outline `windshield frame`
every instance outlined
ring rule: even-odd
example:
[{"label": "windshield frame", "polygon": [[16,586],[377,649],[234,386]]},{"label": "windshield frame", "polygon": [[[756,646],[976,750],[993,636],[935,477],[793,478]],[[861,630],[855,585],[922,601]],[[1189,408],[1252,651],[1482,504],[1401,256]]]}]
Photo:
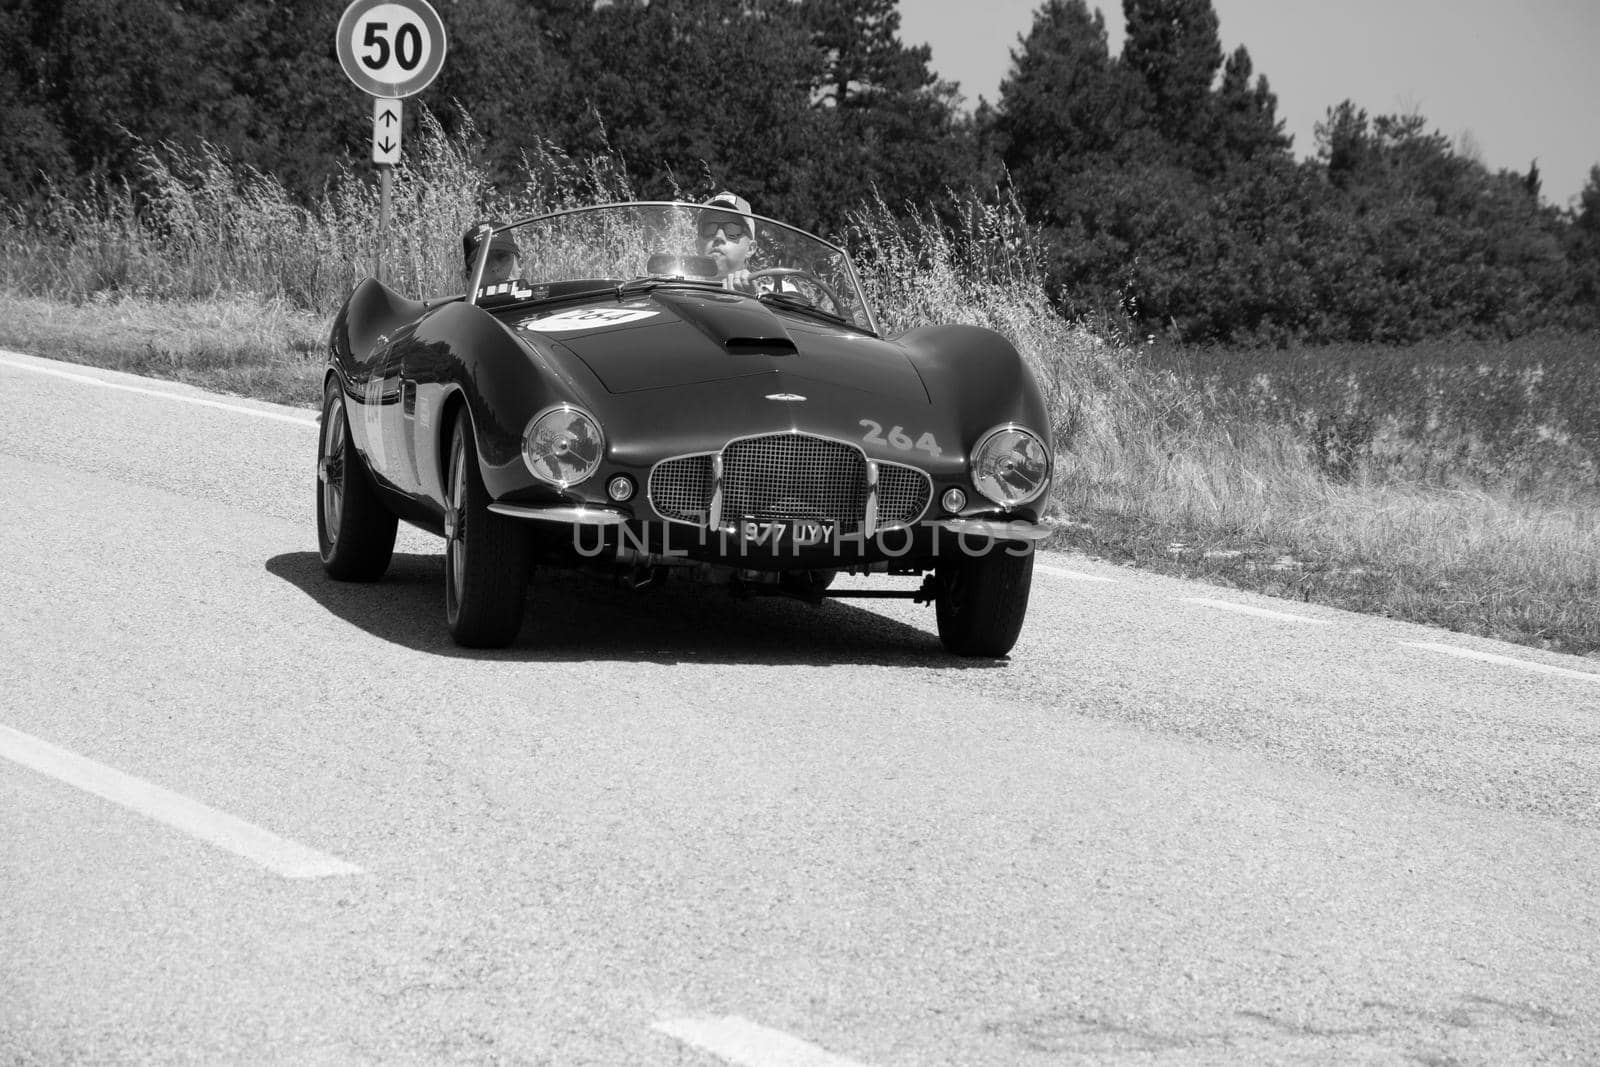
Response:
[{"label": "windshield frame", "polygon": [[[619,201],[571,208],[525,216],[495,225],[484,225],[477,230],[480,235],[465,302],[476,306],[482,289],[482,279],[491,249],[493,235],[571,216],[608,211],[641,209],[729,213],[728,208],[687,201]],[[858,269],[847,251],[841,246],[779,220],[751,212],[746,213],[752,222],[793,234],[817,246],[818,250],[837,255],[845,268],[855,301],[867,321],[865,325],[821,313],[846,328],[881,336],[876,314],[867,300]],[[719,283],[709,280],[657,278],[657,283],[665,285],[679,284],[697,288],[721,287]],[[629,279],[621,279],[621,284],[653,277],[641,274]],[[753,298],[757,294],[743,293]]]}]

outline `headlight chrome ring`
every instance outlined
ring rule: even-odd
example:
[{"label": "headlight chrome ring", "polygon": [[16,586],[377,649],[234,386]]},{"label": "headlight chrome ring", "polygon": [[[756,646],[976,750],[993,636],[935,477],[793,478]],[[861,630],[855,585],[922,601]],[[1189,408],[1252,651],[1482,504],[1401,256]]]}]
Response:
[{"label": "headlight chrome ring", "polygon": [[978,442],[970,455],[970,468],[973,484],[984,497],[1003,508],[1018,507],[1038,499],[1049,487],[1050,458],[1042,437],[1030,430],[1010,423],[992,428]]},{"label": "headlight chrome ring", "polygon": [[565,489],[585,481],[597,471],[605,452],[605,439],[598,421],[586,412],[569,404],[561,404],[545,410],[529,421],[522,438],[522,457],[533,476],[560,489]]}]

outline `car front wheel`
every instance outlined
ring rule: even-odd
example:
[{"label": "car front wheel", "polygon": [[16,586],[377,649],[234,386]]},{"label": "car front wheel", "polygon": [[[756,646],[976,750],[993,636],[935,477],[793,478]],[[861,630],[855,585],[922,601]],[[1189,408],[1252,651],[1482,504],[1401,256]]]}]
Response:
[{"label": "car front wheel", "polygon": [[1000,657],[1008,654],[1018,638],[1026,614],[1034,560],[1031,546],[1025,554],[1013,555],[1020,546],[998,546],[984,556],[964,556],[939,563],[935,570],[936,608],[939,635],[945,648],[953,654],[970,657]]},{"label": "car front wheel", "polygon": [[451,439],[446,480],[445,534],[446,538],[445,573],[447,619],[451,635],[458,644],[469,647],[505,647],[514,641],[521,627],[527,588],[532,572],[532,544],[526,531],[516,521],[489,511],[490,500],[480,472],[469,417],[464,410],[459,413]]},{"label": "car front wheel", "polygon": [[397,529],[397,519],[380,501],[370,475],[351,438],[349,424],[339,382],[331,377],[326,387],[319,434],[318,465],[317,520],[320,555],[327,573],[335,579],[350,581],[373,581],[383,576],[391,560]]}]

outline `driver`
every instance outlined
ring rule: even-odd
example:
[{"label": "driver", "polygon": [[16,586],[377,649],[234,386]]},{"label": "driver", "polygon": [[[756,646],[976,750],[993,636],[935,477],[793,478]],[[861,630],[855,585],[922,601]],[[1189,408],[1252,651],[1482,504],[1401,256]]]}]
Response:
[{"label": "driver", "polygon": [[755,248],[755,229],[749,201],[729,191],[723,191],[706,201],[704,207],[725,209],[700,212],[698,226],[698,253],[712,258],[725,288],[751,291],[753,287],[746,263]]},{"label": "driver", "polygon": [[[520,250],[510,231],[502,231],[493,235],[483,276],[480,284],[485,286],[509,281],[520,275]],[[483,221],[475,223],[465,231],[462,240],[465,282],[469,283],[479,246],[478,231],[483,227],[497,224]]]}]

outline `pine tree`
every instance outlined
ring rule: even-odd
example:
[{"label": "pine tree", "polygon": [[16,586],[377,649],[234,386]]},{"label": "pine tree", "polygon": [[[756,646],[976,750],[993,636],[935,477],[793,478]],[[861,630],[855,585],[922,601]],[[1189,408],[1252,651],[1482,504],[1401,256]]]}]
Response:
[{"label": "pine tree", "polygon": [[557,140],[571,152],[613,152],[624,160],[636,192],[649,197],[708,195],[724,186],[747,196],[759,213],[814,218],[817,132],[810,101],[821,72],[820,56],[811,46],[807,30],[789,0],[749,0],[734,7],[723,0],[617,0],[597,8],[571,31],[568,84],[548,110],[563,117],[565,129]]},{"label": "pine tree", "polygon": [[1214,105],[1215,126],[1210,143],[1210,169],[1218,173],[1231,165],[1273,156],[1288,156],[1293,138],[1284,132],[1284,123],[1276,115],[1277,101],[1264,75],[1251,84],[1252,65],[1248,50],[1241,45],[1229,57],[1224,67],[1222,81],[1216,93]]},{"label": "pine tree", "polygon": [[1123,64],[1140,78],[1148,95],[1148,106],[1156,131],[1171,146],[1191,146],[1203,142],[1211,132],[1211,88],[1223,59],[1218,32],[1218,19],[1209,0],[1122,0],[1127,32],[1121,57]]},{"label": "pine tree", "polygon": [[1098,10],[1091,14],[1084,0],[1047,0],[1036,13],[1029,32],[1011,52],[1011,69],[1001,85],[994,127],[1001,158],[1010,173],[1020,201],[1029,214],[1043,222],[1051,216],[1066,177],[1105,166],[1117,158],[1130,134],[1143,124],[1128,79],[1110,57],[1104,19]]},{"label": "pine tree", "polygon": [[1323,120],[1315,124],[1314,132],[1317,148],[1317,158],[1324,166],[1328,178],[1335,187],[1346,188],[1366,169],[1373,154],[1368,113],[1347,99],[1327,109]]},{"label": "pine tree", "polygon": [[44,44],[52,37],[52,21],[60,16],[57,6],[45,0],[17,0],[0,7],[0,135],[0,199],[21,202],[41,189],[47,178],[61,183],[74,172],[69,139],[60,119],[58,95],[53,92],[53,57]]},{"label": "pine tree", "polygon": [[815,149],[819,164],[814,175],[821,226],[841,226],[849,209],[877,192],[894,204],[910,203],[921,209],[932,201],[942,201],[946,190],[971,183],[977,171],[977,150],[971,125],[958,118],[956,85],[939,80],[931,67],[931,50],[927,45],[907,46],[900,38],[898,0],[802,0],[799,10],[824,69],[812,95],[820,139]]},{"label": "pine tree", "polygon": [[813,45],[823,54],[824,71],[818,91],[829,106],[840,108],[865,105],[873,95],[911,95],[934,85],[937,79],[930,69],[931,49],[927,46],[907,47],[899,39],[900,18],[897,0],[801,0],[802,19],[810,31]]},{"label": "pine tree", "polygon": [[1590,168],[1587,182],[1579,194],[1577,210],[1573,213],[1567,240],[1567,255],[1573,273],[1576,309],[1581,321],[1591,328],[1600,328],[1600,164]]},{"label": "pine tree", "polygon": [[1529,170],[1523,180],[1523,186],[1533,204],[1539,204],[1542,191],[1542,176],[1538,167],[1537,158],[1530,162]]},{"label": "pine tree", "polygon": [[572,82],[565,51],[551,42],[545,19],[559,16],[529,9],[521,0],[475,0],[448,9],[449,54],[436,82],[424,93],[425,101],[436,112],[447,133],[455,133],[463,113],[482,140],[491,176],[501,184],[520,171],[523,153],[542,139],[559,139],[569,128],[558,102]]}]

